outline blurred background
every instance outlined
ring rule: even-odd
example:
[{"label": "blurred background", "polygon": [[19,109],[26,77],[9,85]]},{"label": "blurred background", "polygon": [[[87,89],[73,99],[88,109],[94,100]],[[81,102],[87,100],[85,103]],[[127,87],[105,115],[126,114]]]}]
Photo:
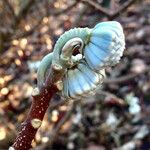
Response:
[{"label": "blurred background", "polygon": [[97,23],[102,21],[115,20],[120,22],[123,26],[126,39],[126,49],[123,57],[120,63],[114,67],[107,69],[107,78],[104,82],[101,90],[97,90],[97,94],[85,100],[64,102],[58,95],[54,96],[49,109],[48,109],[41,127],[36,135],[34,142],[32,142],[33,150],[75,150],[79,149],[92,150],[150,150],[150,144],[149,130],[150,120],[150,0],[67,0],[0,0],[0,150],[6,150],[13,142],[19,129],[20,125],[25,119],[31,104],[31,99],[30,97],[32,90],[36,85],[36,71],[42,57],[53,50],[53,46],[60,35],[71,28],[76,27],[92,27]]}]

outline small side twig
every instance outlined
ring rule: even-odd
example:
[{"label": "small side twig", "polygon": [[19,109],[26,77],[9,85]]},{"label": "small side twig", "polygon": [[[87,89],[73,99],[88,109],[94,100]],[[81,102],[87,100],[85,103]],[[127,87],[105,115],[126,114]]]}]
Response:
[{"label": "small side twig", "polygon": [[49,14],[57,16],[63,13],[66,13],[67,12],[76,6],[79,2],[79,0],[74,2],[66,8],[61,10],[51,11],[50,10]]},{"label": "small side twig", "polygon": [[11,40],[16,39],[18,39],[29,36],[30,35],[38,28],[42,21],[44,17],[45,16],[41,16],[38,20],[36,24],[28,31],[21,33],[11,37]]},{"label": "small side twig", "polygon": [[15,24],[13,25],[19,25],[20,21],[25,18],[30,8],[34,5],[35,1],[36,0],[26,0],[28,1],[24,1],[24,5],[21,6],[23,7],[21,7],[19,12],[17,16],[16,17]]},{"label": "small side twig", "polygon": [[106,101],[102,101],[105,103],[103,104],[108,104],[110,102],[111,104],[111,99],[113,99],[113,101],[112,102],[120,106],[124,106],[125,104],[124,100],[122,98],[118,97],[114,94],[107,91],[106,91],[101,90],[97,91],[95,96],[97,96],[97,97],[92,99],[92,102],[91,99],[84,101],[83,100],[83,104],[86,104],[84,105],[91,103],[96,103],[100,101],[99,98],[99,97],[103,98],[100,96],[104,96],[104,100],[106,98],[110,98]]},{"label": "small side twig", "polygon": [[94,1],[86,0],[81,0],[82,3],[87,4],[93,7],[99,11],[103,14],[107,16],[108,17],[110,17],[110,15],[109,11],[105,8],[104,8],[95,2]]},{"label": "small side twig", "polygon": [[65,100],[61,100],[58,102],[52,102],[50,105],[49,109],[54,109],[58,108],[58,107],[63,105],[67,103],[69,101]]},{"label": "small side twig", "polygon": [[135,73],[131,73],[127,75],[122,76],[117,78],[108,78],[104,80],[105,85],[106,84],[115,83],[117,84],[125,82],[133,79],[138,76],[142,74],[150,71],[150,67],[147,67],[143,72]]},{"label": "small side twig", "polygon": [[3,0],[3,2],[6,6],[7,8],[8,6],[8,9],[10,12],[14,20],[15,18],[16,20],[16,16],[14,10],[12,6],[8,0]]},{"label": "small side twig", "polygon": [[[30,30],[19,34],[11,37],[11,40],[15,38],[16,39],[22,38],[27,36],[33,33],[39,26],[43,20],[43,19],[45,16],[46,15],[42,15],[37,21],[37,22]],[[65,13],[72,9],[73,8],[78,4],[78,2],[74,2],[74,3],[70,5],[66,8],[61,10],[53,11],[47,10],[47,16],[46,14],[47,17],[51,15],[53,15],[57,16],[63,13]]]},{"label": "small side twig", "polygon": [[119,8],[116,12],[112,13],[110,17],[108,18],[111,20],[112,20],[118,16],[119,16],[119,14],[123,12],[130,6],[138,0],[129,0],[127,1],[120,7]]},{"label": "small side twig", "polygon": [[59,131],[64,123],[69,119],[75,106],[75,101],[73,102],[72,103],[69,109],[63,117],[58,123],[57,125],[52,132],[50,136],[51,141],[50,139],[49,144],[50,145],[53,143],[57,136]]},{"label": "small side twig", "polygon": [[80,26],[80,24],[82,21],[84,15],[88,8],[87,4],[86,6],[85,4],[83,7],[78,13],[73,24],[73,27]]},{"label": "small side twig", "polygon": [[127,1],[120,7],[114,12],[110,10],[100,6],[98,3],[88,0],[82,0],[80,1],[91,6],[98,10],[99,12],[103,14],[107,17],[108,17],[109,20],[112,20],[118,16],[119,16],[120,13],[126,10],[129,6],[133,4],[136,0],[129,0]]}]

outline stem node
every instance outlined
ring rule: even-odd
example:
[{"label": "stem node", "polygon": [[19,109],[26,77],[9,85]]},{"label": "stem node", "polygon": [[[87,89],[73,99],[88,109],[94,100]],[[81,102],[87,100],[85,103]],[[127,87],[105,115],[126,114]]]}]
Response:
[{"label": "stem node", "polygon": [[42,122],[42,121],[36,118],[31,120],[31,124],[33,127],[33,128],[37,129],[41,126]]}]

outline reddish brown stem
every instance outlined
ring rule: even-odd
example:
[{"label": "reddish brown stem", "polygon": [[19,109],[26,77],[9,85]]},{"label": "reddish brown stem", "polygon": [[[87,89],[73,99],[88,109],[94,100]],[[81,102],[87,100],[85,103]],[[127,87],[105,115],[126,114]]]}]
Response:
[{"label": "reddish brown stem", "polygon": [[34,89],[32,96],[33,101],[28,115],[27,118],[21,126],[21,129],[13,145],[10,149],[11,150],[15,149],[16,150],[28,150],[31,148],[31,144],[34,139],[36,133],[38,129],[41,125],[43,118],[47,109],[49,105],[49,103],[52,97],[58,90],[60,86],[57,85],[57,82],[62,76],[65,71],[61,66],[57,66],[56,65],[52,66],[46,80],[45,85],[40,90],[37,88]]},{"label": "reddish brown stem", "polygon": [[[27,149],[31,148],[31,143],[34,138],[37,131],[40,126],[41,122],[37,122],[36,122],[38,118],[40,120],[38,121],[42,121],[46,111],[48,107],[52,96],[56,93],[57,89],[55,86],[51,86],[51,88],[50,89],[44,88],[40,95],[34,96],[32,96],[33,99],[31,108],[27,117],[27,118],[23,124],[22,122],[21,129],[21,130],[18,135],[16,139],[14,145],[13,143],[13,148],[16,150],[29,150]],[[35,120],[36,118],[35,124],[35,128],[34,125],[32,123],[34,118]]]}]

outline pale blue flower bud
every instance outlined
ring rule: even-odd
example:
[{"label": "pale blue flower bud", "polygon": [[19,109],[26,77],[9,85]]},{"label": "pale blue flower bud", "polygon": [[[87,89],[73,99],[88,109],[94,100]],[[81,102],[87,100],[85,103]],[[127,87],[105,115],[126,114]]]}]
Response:
[{"label": "pale blue flower bud", "polygon": [[125,42],[123,30],[120,24],[121,23],[119,23],[115,21],[112,21],[108,22],[103,22],[96,25],[92,30],[91,37],[88,44],[86,46],[84,50],[84,52],[85,58],[89,66],[96,71],[98,71],[103,67],[112,66],[119,62],[120,59],[123,54],[123,52],[125,48]]}]

